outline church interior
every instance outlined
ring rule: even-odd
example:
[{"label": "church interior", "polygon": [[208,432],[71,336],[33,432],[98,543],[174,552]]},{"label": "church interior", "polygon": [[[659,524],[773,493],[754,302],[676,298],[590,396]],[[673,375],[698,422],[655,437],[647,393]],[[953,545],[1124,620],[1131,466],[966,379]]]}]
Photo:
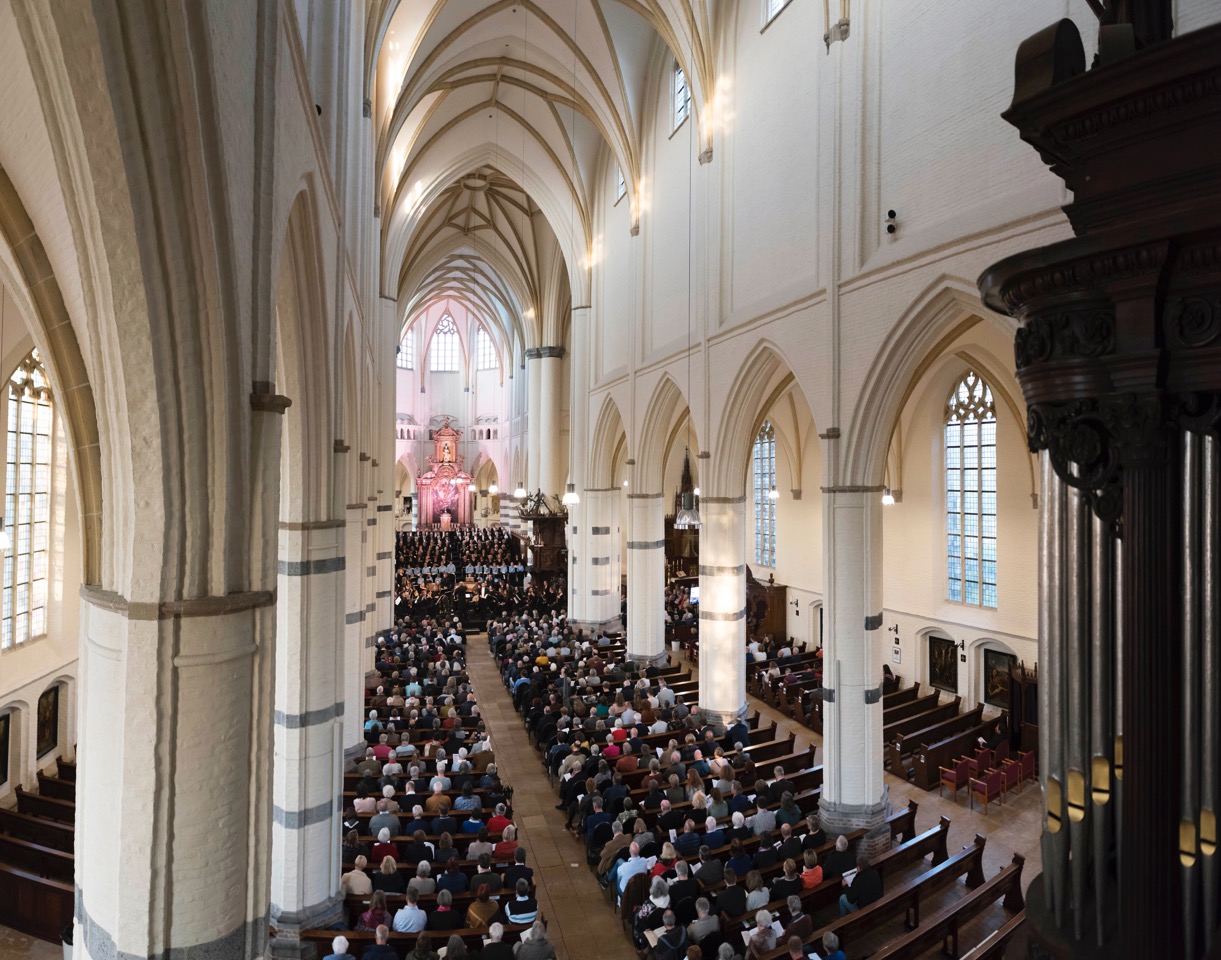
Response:
[{"label": "church interior", "polygon": [[1221,957],[1221,5],[1212,0],[940,0],[0,0],[0,346],[5,490],[0,540],[0,960],[222,960],[263,957],[340,960],[791,960]]}]

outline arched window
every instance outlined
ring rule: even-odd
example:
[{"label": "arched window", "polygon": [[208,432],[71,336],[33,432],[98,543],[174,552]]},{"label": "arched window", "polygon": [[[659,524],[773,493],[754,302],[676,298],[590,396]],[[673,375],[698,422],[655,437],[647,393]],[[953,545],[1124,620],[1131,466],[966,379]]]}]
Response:
[{"label": "arched window", "polygon": [[476,349],[477,371],[497,369],[497,360],[494,342],[486,330],[480,327],[477,334],[476,343]]},{"label": "arched window", "polygon": [[459,335],[451,317],[447,313],[441,320],[434,331],[430,353],[430,369],[434,372],[453,372],[459,370]]},{"label": "arched window", "polygon": [[626,182],[622,167],[617,167],[616,186],[616,203],[626,195]]},{"label": "arched window", "polygon": [[414,369],[414,338],[412,330],[408,330],[404,335],[396,352],[396,364],[398,368],[405,369]]},{"label": "arched window", "polygon": [[685,73],[682,67],[676,62],[674,66],[672,81],[673,105],[673,128],[677,129],[687,118],[690,112],[690,93]]},{"label": "arched window", "polygon": [[775,523],[775,500],[771,495],[776,481],[775,450],[775,432],[770,420],[764,420],[754,444],[752,460],[753,466],[755,523],[755,560],[757,564],[768,567],[774,567],[776,550]]},{"label": "arched window", "polygon": [[48,586],[48,560],[54,420],[50,385],[36,348],[20,363],[10,378],[7,395],[7,437],[5,523],[11,536],[11,547],[3,559],[2,625],[0,629],[0,649],[9,649],[45,635]]},{"label": "arched window", "polygon": [[967,371],[947,398],[945,426],[945,468],[947,556],[947,596],[948,600],[994,608],[997,604],[997,518],[996,422],[992,390],[975,371]]}]

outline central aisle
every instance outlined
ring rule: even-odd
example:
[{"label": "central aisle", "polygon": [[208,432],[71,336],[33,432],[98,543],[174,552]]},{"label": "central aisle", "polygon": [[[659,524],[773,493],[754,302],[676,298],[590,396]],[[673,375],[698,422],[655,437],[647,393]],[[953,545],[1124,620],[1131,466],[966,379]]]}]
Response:
[{"label": "central aisle", "polygon": [[487,645],[486,635],[479,633],[467,637],[467,667],[479,697],[480,710],[489,731],[501,778],[513,788],[514,821],[519,831],[519,842],[527,851],[527,864],[534,869],[538,903],[548,923],[548,936],[556,948],[559,960],[583,960],[595,956],[602,960],[636,960],[636,952],[585,861],[583,845],[563,828],[563,816],[553,808],[558,799],[527,736]]}]

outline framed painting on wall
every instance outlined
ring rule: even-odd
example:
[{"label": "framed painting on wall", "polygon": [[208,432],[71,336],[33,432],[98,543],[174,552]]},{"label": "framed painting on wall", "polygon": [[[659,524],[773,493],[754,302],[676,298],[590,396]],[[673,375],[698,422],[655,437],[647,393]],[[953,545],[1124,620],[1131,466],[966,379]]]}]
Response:
[{"label": "framed painting on wall", "polygon": [[0,784],[7,783],[9,775],[9,752],[11,721],[11,713],[0,715]]},{"label": "framed painting on wall", "polygon": [[956,695],[958,688],[958,659],[956,645],[951,639],[935,636],[928,636],[929,652],[929,683],[933,687]]},{"label": "framed painting on wall", "polygon": [[1016,662],[1016,656],[999,650],[987,649],[984,652],[984,700],[987,704],[1005,709],[1010,709],[1010,669]]},{"label": "framed painting on wall", "polygon": [[59,685],[55,685],[49,688],[39,697],[37,715],[37,740],[36,755],[40,758],[56,748],[58,737]]}]

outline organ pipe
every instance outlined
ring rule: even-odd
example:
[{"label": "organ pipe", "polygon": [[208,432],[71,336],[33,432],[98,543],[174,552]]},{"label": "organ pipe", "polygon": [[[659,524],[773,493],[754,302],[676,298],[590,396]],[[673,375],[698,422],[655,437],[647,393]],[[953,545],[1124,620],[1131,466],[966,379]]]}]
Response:
[{"label": "organ pipe", "polygon": [[1091,552],[1090,561],[1092,576],[1090,595],[1090,751],[1091,755],[1090,778],[1092,807],[1093,881],[1095,892],[1095,918],[1097,944],[1103,945],[1106,934],[1104,910],[1113,845],[1111,754],[1114,740],[1112,693],[1116,658],[1113,575],[1114,540],[1108,525],[1095,516],[1090,519]]},{"label": "organ pipe", "polygon": [[1215,436],[1209,435],[1202,438],[1202,460],[1200,546],[1201,557],[1200,624],[1201,649],[1200,662],[1200,690],[1203,714],[1200,730],[1200,840],[1203,908],[1204,950],[1211,948],[1218,923],[1218,863],[1217,850],[1218,754],[1221,749],[1221,606],[1221,563],[1219,559],[1218,525],[1221,521],[1221,449]]},{"label": "organ pipe", "polygon": [[1197,614],[1198,528],[1202,515],[1199,478],[1200,438],[1192,431],[1186,430],[1181,433],[1182,533],[1181,545],[1182,555],[1181,654],[1182,658],[1181,735],[1185,762],[1181,764],[1180,783],[1180,821],[1179,840],[1184,938],[1187,956],[1195,956],[1195,928],[1198,880],[1196,845],[1196,818],[1198,789],[1197,766],[1199,743],[1198,729],[1200,706],[1197,690],[1199,678],[1199,622]]},{"label": "organ pipe", "polygon": [[1082,494],[1069,487],[1066,491],[1064,566],[1066,585],[1064,603],[1065,625],[1065,656],[1061,729],[1067,730],[1067,742],[1062,762],[1068,819],[1068,845],[1073,853],[1069,861],[1071,880],[1071,904],[1076,939],[1082,939],[1089,844],[1087,840],[1090,825],[1086,819],[1088,810],[1085,772],[1088,768],[1089,718],[1090,703],[1088,645],[1091,634],[1090,619],[1092,592],[1090,579],[1089,508]]},{"label": "organ pipe", "polygon": [[1063,672],[1058,661],[1062,654],[1062,510],[1064,499],[1064,485],[1053,468],[1047,453],[1042,452],[1041,463],[1045,508],[1040,516],[1039,580],[1043,595],[1040,599],[1039,624],[1040,661],[1045,669],[1039,685],[1040,711],[1039,734],[1039,757],[1046,814],[1046,828],[1041,838],[1045,883],[1046,907],[1055,912],[1058,924],[1062,923],[1065,903],[1064,891],[1068,854],[1067,836],[1064,830],[1063,781],[1061,742],[1051,731],[1061,729],[1062,692],[1060,688]]}]

